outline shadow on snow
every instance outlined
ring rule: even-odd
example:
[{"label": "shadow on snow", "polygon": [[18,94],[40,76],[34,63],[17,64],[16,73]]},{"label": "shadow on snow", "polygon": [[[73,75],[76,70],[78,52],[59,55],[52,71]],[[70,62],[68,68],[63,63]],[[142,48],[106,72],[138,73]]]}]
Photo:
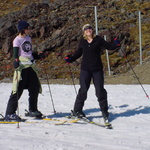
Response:
[{"label": "shadow on snow", "polygon": [[[118,112],[117,114],[117,109],[116,109],[116,113],[112,113],[111,110],[115,110],[115,108],[114,108],[110,106],[109,112],[110,114],[110,121],[112,121],[119,117],[130,117],[135,115],[144,114],[149,114],[150,112],[150,107],[146,106],[145,107],[141,106],[138,107],[133,109],[128,109],[127,107],[129,106],[126,104],[120,106],[116,107],[119,108],[123,109],[125,108],[127,109],[123,112]],[[101,113],[99,108],[91,108],[93,109],[88,109],[84,110],[84,112],[89,119],[97,118],[101,118],[101,116],[102,118]],[[49,118],[56,118],[68,116],[72,113],[70,112],[57,112],[56,114],[48,115]],[[94,113],[96,112],[100,113],[99,114],[95,116],[94,114],[92,116],[92,113]]]}]

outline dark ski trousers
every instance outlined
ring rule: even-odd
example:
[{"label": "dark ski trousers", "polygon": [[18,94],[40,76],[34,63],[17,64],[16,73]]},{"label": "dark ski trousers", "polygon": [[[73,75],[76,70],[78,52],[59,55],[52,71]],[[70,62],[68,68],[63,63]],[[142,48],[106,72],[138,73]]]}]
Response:
[{"label": "dark ski trousers", "polygon": [[104,88],[104,78],[103,71],[93,72],[91,71],[81,70],[80,75],[80,88],[78,92],[78,95],[77,95],[74,107],[74,110],[75,112],[82,111],[84,104],[84,103],[87,98],[87,93],[90,86],[91,80],[92,79],[93,79],[93,83],[95,87],[95,90],[96,96],[98,99],[99,104],[100,108],[101,111],[106,112],[108,111],[108,107],[107,94],[106,90]]},{"label": "dark ski trousers", "polygon": [[28,89],[29,95],[29,111],[35,111],[37,110],[37,106],[39,90],[40,86],[38,78],[36,73],[30,66],[29,68],[23,69],[21,75],[21,80],[19,82],[17,93],[13,94],[11,93],[7,106],[6,113],[6,115],[15,113],[15,112],[17,109],[18,105],[18,101],[20,98],[22,94],[24,89]]}]

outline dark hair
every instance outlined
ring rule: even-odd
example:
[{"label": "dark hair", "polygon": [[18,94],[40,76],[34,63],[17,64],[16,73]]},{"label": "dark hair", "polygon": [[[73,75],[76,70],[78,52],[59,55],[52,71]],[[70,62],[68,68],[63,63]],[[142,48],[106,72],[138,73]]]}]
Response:
[{"label": "dark hair", "polygon": [[23,35],[24,33],[25,35],[25,30],[29,28],[30,27],[27,27],[19,31],[19,34]]},{"label": "dark hair", "polygon": [[21,35],[25,34],[24,28],[23,30],[19,31],[19,35],[20,33]]}]

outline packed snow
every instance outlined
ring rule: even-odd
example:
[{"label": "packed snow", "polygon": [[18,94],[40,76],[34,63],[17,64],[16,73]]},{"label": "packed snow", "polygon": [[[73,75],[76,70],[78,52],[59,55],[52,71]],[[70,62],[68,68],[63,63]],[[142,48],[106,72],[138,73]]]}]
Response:
[{"label": "packed snow", "polygon": [[[83,123],[82,121],[75,123],[71,123],[67,122],[62,125],[55,125],[56,121],[37,121],[40,123],[33,123],[35,121],[30,118],[29,120],[31,123],[7,124],[0,124],[0,150],[149,150],[150,148],[150,99],[147,98],[143,90],[140,85],[105,85],[108,95],[110,118],[113,128],[114,129],[107,129],[90,124]],[[39,101],[38,105],[41,112],[46,115],[50,118],[56,118],[62,120],[67,120],[67,118],[63,117],[69,115],[71,110],[73,107],[76,95],[75,90],[73,85],[59,85],[54,84],[50,85],[50,89],[52,93],[53,103],[54,101],[54,107],[57,113],[55,114],[53,113],[52,100],[50,94],[49,88],[47,84],[43,84],[43,94],[39,94]],[[87,117],[91,119],[96,122],[103,123],[103,119],[100,112],[96,96],[95,95],[95,90],[92,84],[89,90],[87,101],[85,102],[84,111]],[[7,103],[11,92],[12,84],[10,83],[0,83],[0,113],[5,114]],[[19,113],[22,118],[26,118],[24,114],[25,114],[25,109],[28,109],[28,92],[29,91],[25,90],[19,102]],[[150,94],[150,85],[143,85],[143,86],[149,96]],[[79,89],[79,85],[76,85],[76,88]]]}]

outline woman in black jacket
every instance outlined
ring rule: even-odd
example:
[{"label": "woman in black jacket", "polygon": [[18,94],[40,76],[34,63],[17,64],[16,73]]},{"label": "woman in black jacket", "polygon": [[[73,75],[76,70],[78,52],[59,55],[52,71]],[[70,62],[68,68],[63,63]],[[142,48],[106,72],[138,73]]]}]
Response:
[{"label": "woman in black jacket", "polygon": [[90,24],[85,24],[82,29],[83,31],[83,37],[80,41],[78,48],[78,49],[73,55],[69,56],[68,55],[65,59],[67,63],[70,63],[82,56],[81,68],[80,77],[80,88],[78,92],[74,106],[73,115],[80,118],[85,117],[85,115],[82,110],[83,110],[84,103],[87,98],[87,93],[90,86],[91,80],[92,79],[93,79],[93,83],[95,87],[96,92],[96,96],[97,96],[101,112],[104,119],[108,119],[109,114],[108,111],[107,91],[104,88],[104,84],[103,65],[101,59],[101,55],[102,47],[105,48],[109,50],[113,50],[120,46],[120,43],[116,38],[113,44],[107,42],[102,38],[100,36],[96,36],[93,31],[93,29]]}]

